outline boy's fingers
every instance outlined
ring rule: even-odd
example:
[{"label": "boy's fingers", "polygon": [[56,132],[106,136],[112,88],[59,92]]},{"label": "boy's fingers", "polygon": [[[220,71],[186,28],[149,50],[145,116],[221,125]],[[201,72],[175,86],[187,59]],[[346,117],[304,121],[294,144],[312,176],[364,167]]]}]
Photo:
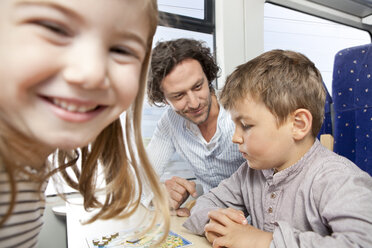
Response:
[{"label": "boy's fingers", "polygon": [[225,239],[225,237],[218,237],[214,239],[212,246],[214,248],[219,248],[230,247],[227,243]]},{"label": "boy's fingers", "polygon": [[213,244],[214,240],[218,237],[219,237],[216,233],[210,232],[205,232],[205,236],[210,243]]},{"label": "boy's fingers", "polygon": [[208,217],[211,219],[214,219],[220,222],[221,224],[226,225],[230,223],[232,221],[236,223],[244,225],[248,223],[244,215],[241,211],[229,208],[227,209],[223,209],[213,210],[208,213]]},{"label": "boy's fingers", "polygon": [[217,222],[213,221],[209,222],[209,223],[205,225],[204,230],[206,232],[212,232],[218,235],[222,235],[221,236],[226,234],[225,231],[225,227]]},{"label": "boy's fingers", "polygon": [[231,208],[227,208],[222,210],[230,219],[237,223],[245,225],[246,224],[248,224],[248,222],[243,212],[239,210]]},{"label": "boy's fingers", "polygon": [[228,225],[231,220],[224,213],[220,211],[220,209],[218,210],[213,210],[208,212],[208,216],[210,219],[210,223],[217,222],[222,225],[224,226]]}]

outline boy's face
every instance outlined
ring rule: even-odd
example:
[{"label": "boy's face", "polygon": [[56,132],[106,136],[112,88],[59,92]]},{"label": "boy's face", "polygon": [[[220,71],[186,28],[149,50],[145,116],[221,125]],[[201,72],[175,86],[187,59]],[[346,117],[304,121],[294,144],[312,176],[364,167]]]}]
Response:
[{"label": "boy's face", "polygon": [[161,88],[164,94],[166,100],[171,106],[174,111],[183,117],[198,125],[203,123],[208,119],[212,101],[208,81],[200,63],[194,59],[186,59],[174,67],[172,71],[164,78],[161,84]]},{"label": "boy's face", "polygon": [[143,61],[145,57],[149,28],[146,11],[143,7],[143,1],[124,0],[0,0],[0,117],[28,137],[36,140],[50,148],[73,148],[88,144],[110,123],[117,119],[120,114],[128,108],[135,98],[139,89],[139,80]]},{"label": "boy's face", "polygon": [[239,149],[245,159],[249,162],[249,166],[254,169],[274,169],[281,170],[286,168],[295,163],[293,154],[291,154],[291,149],[294,145],[294,141],[292,137],[292,122],[290,118],[278,128],[276,118],[266,107],[261,101],[255,101],[250,97],[246,97],[239,101],[231,111],[231,116],[235,124],[235,132],[233,136],[233,142],[239,145]]}]

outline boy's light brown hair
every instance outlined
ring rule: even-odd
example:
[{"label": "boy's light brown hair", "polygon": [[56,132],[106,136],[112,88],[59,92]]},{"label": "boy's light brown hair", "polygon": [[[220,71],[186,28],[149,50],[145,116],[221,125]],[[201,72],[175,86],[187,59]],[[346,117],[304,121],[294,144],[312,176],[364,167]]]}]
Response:
[{"label": "boy's light brown hair", "polygon": [[315,67],[314,63],[301,53],[285,50],[272,50],[261,55],[241,65],[228,77],[220,95],[220,102],[224,108],[228,110],[234,108],[244,98],[248,95],[257,101],[262,101],[272,114],[276,117],[278,126],[284,123],[291,113],[300,108],[308,109],[313,116],[312,127],[312,135],[316,137],[322,125],[324,116],[324,108],[326,95],[319,70]]}]

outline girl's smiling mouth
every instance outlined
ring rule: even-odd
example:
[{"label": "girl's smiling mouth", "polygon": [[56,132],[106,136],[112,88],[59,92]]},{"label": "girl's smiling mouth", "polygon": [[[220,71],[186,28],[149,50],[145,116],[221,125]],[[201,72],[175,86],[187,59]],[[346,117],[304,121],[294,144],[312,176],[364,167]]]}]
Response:
[{"label": "girl's smiling mouth", "polygon": [[54,113],[61,119],[65,121],[72,122],[83,122],[91,120],[105,109],[107,108],[107,106],[87,101],[83,101],[74,99],[60,98],[54,97],[40,96],[51,108]]},{"label": "girl's smiling mouth", "polygon": [[84,104],[68,101],[67,101],[63,99],[55,98],[51,98],[53,99],[50,99],[53,103],[54,104],[61,108],[62,108],[70,112],[75,112],[84,113],[89,112],[98,108],[99,108],[99,105],[95,104]]}]

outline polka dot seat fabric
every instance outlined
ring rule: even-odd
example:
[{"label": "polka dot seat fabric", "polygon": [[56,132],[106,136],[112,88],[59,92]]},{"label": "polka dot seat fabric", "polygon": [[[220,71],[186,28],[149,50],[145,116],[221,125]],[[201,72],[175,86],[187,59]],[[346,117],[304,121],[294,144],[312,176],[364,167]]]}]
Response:
[{"label": "polka dot seat fabric", "polygon": [[346,157],[352,161],[365,171],[372,175],[372,44],[369,44],[345,49],[338,52],[335,56],[332,87],[332,95],[334,107],[334,151],[339,154]]},{"label": "polka dot seat fabric", "polygon": [[325,109],[324,116],[323,124],[322,124],[321,128],[317,137],[319,139],[322,134],[328,134],[333,135],[332,124],[331,112],[332,98],[329,93],[323,81],[323,85],[325,89],[326,93]]}]

